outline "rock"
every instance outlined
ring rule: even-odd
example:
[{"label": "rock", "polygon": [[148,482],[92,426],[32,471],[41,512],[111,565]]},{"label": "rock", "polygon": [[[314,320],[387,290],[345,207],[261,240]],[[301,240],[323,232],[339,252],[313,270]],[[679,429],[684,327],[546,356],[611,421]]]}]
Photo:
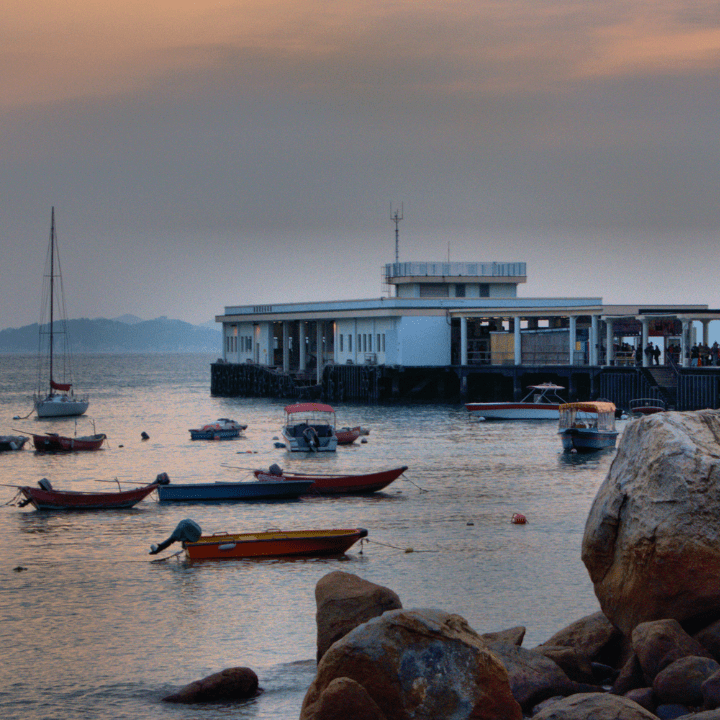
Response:
[{"label": "rock", "polygon": [[697,641],[685,632],[676,620],[668,619],[638,624],[632,634],[632,644],[645,677],[648,682],[652,683],[658,673],[671,663],[683,657],[694,656],[710,658],[710,653]]},{"label": "rock", "polygon": [[240,667],[226,669],[197,681],[190,683],[171,695],[164,697],[162,701],[187,704],[246,699],[255,696],[258,691],[258,677],[250,668]]},{"label": "rock", "polygon": [[307,720],[337,720],[341,718],[348,720],[386,720],[385,716],[363,687],[353,680],[346,678],[337,678],[331,681],[321,694],[313,715],[307,716]]},{"label": "rock", "polygon": [[350,678],[363,687],[388,720],[400,720],[442,718],[449,720],[520,720],[522,715],[520,707],[511,694],[507,671],[494,654],[489,651],[480,637],[460,616],[432,609],[398,610],[389,611],[357,627],[332,645],[323,656],[318,666],[317,674],[305,697],[300,718],[304,720],[315,718],[324,690],[337,678]]},{"label": "rock", "polygon": [[546,699],[555,695],[566,696],[571,694],[601,689],[573,682],[556,663],[539,652],[501,643],[488,643],[487,647],[499,658],[507,671],[513,696],[526,711]]},{"label": "rock", "polygon": [[668,665],[657,674],[653,682],[653,689],[659,702],[665,704],[680,704],[694,706],[701,706],[704,701],[702,689],[703,683],[719,670],[720,666],[714,659],[703,657],[687,656],[674,661]]},{"label": "rock", "polygon": [[521,646],[527,629],[523,626],[516,626],[505,630],[494,632],[481,634],[481,638],[487,643],[499,642],[501,643]]},{"label": "rock", "polygon": [[689,714],[681,716],[677,720],[720,720],[720,710],[708,710]]},{"label": "rock", "polygon": [[630,699],[651,712],[653,711],[657,703],[652,687],[648,687],[644,688],[639,688],[631,690],[624,695],[627,699]]},{"label": "rock", "polygon": [[720,545],[717,541],[720,530],[720,411],[703,410],[694,412],[676,412],[662,413],[629,422],[625,429],[612,465],[594,500],[586,525],[582,548],[582,558],[588,570],[603,612],[610,622],[628,636],[638,623],[671,617],[688,625],[720,619]]},{"label": "rock", "polygon": [[694,635],[694,638],[706,648],[716,660],[720,661],[720,620],[718,620],[705,627]]},{"label": "rock", "polygon": [[359,625],[390,610],[403,608],[397,593],[387,588],[360,578],[355,575],[340,571],[334,571],[321,578],[315,587],[317,634],[317,658],[318,662],[332,644]]},{"label": "rock", "polygon": [[[682,717],[687,717],[690,711],[688,707],[678,704],[661,704],[656,707],[655,712],[656,716],[661,720],[677,720]],[[690,717],[694,717],[691,714]]]},{"label": "rock", "polygon": [[590,662],[574,648],[563,646],[551,646],[543,645],[534,650],[540,653],[557,664],[571,680],[586,683],[593,683],[595,679],[592,666]]},{"label": "rock", "polygon": [[613,684],[611,692],[618,695],[625,695],[630,691],[634,689],[641,688],[647,685],[643,671],[637,656],[634,653],[623,666]]},{"label": "rock", "polygon": [[707,709],[714,709],[720,707],[720,672],[716,672],[703,682],[701,689],[703,697],[703,706]]},{"label": "rock", "polygon": [[600,693],[583,693],[563,699],[545,708],[533,716],[533,720],[657,720],[656,716],[630,699],[616,695]]}]

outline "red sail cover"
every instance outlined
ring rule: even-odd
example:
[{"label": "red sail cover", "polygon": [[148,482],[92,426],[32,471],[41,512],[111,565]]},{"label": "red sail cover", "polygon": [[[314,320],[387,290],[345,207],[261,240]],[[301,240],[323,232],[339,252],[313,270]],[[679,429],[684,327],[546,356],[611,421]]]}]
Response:
[{"label": "red sail cover", "polygon": [[67,392],[71,390],[73,384],[66,384],[58,383],[51,379],[51,388],[55,390]]}]

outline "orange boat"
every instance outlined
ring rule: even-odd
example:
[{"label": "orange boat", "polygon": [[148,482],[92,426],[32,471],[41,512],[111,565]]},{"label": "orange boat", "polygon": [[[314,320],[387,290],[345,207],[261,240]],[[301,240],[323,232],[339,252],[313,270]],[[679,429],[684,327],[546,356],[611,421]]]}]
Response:
[{"label": "orange boat", "polygon": [[362,528],[346,529],[301,530],[286,531],[275,529],[254,533],[221,533],[202,536],[200,526],[192,520],[183,520],[178,525],[172,535],[162,543],[151,547],[150,554],[156,554],[174,542],[181,541],[187,557],[190,561],[281,557],[341,555],[358,541],[368,536],[368,531]]},{"label": "orange boat", "polygon": [[47,479],[43,478],[39,483],[39,487],[20,486],[19,490],[25,497],[20,506],[31,504],[38,510],[97,510],[130,508],[141,501],[157,488],[158,482],[153,483],[130,490],[111,492],[63,491],[55,490]]},{"label": "orange boat", "polygon": [[337,474],[333,475],[285,473],[281,471],[279,475],[259,470],[254,471],[255,476],[262,481],[276,481],[281,478],[288,481],[312,480],[313,484],[307,489],[306,494],[359,494],[375,492],[383,489],[400,476],[407,470],[407,465],[396,468],[371,473],[359,474]]},{"label": "orange boat", "polygon": [[80,451],[89,451],[98,450],[106,439],[106,434],[98,434],[87,436],[66,437],[55,433],[48,433],[43,435],[39,435],[33,434],[33,442],[36,450],[42,452],[46,451],[55,452]]}]

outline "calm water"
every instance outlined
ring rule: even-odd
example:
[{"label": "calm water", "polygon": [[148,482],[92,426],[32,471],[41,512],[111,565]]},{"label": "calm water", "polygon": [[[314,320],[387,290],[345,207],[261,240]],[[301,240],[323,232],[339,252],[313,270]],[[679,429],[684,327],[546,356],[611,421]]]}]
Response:
[{"label": "calm water", "polygon": [[[283,419],[282,401],[212,398],[209,392],[209,356],[80,356],[77,375],[92,397],[88,418],[77,421],[77,433],[106,432],[110,442],[98,453],[37,454],[31,449],[0,455],[3,484],[33,484],[45,476],[58,488],[112,489],[97,480],[148,481],[164,471],[176,482],[250,479],[250,469],[277,463],[290,470],[356,471],[408,464],[410,471],[384,492],[368,497],[314,498],[288,502],[166,506],[147,500],[131,510],[96,513],[45,513],[3,504],[0,517],[0,645],[4,650],[0,686],[0,715],[4,718],[198,718],[210,720],[227,716],[226,706],[198,708],[162,704],[160,699],[178,686],[230,666],[249,666],[257,672],[264,694],[232,709],[236,718],[295,720],[315,666],[315,584],[324,574],[339,568],[396,590],[405,607],[434,607],[462,614],[479,633],[521,624],[527,627],[525,647],[537,645],[566,624],[599,608],[579,554],[584,524],[592,499],[612,460],[612,452],[586,458],[562,455],[554,422],[473,422],[462,406],[373,407],[338,405],[338,424],[361,424],[372,430],[367,443],[340,449],[332,456],[297,457],[273,446]],[[325,527],[366,527],[371,542],[351,549],[344,559],[217,562],[190,566],[173,558],[157,563],[147,554],[150,544],[164,539],[185,516],[196,520],[206,532]],[[75,433],[75,420],[12,420],[29,412],[35,368],[33,359],[0,355],[0,434],[19,429]],[[222,442],[190,442],[188,428],[224,415],[249,423],[245,438]],[[514,511],[527,515],[527,526],[509,523]],[[2,502],[13,500],[14,489],[2,486]]]}]

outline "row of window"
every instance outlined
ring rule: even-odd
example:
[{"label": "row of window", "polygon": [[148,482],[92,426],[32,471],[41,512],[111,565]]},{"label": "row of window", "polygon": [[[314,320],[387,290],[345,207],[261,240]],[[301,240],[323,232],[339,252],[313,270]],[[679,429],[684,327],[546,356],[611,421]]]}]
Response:
[{"label": "row of window", "polygon": [[[373,335],[370,333],[357,334],[357,352],[373,352]],[[376,340],[375,352],[385,352],[385,333],[377,333]],[[353,353],[353,334],[347,334],[347,353]],[[339,351],[344,353],[344,335],[339,333]]]},{"label": "row of window", "polygon": [[240,352],[252,352],[252,336],[242,336],[238,338],[237,336],[226,336],[226,351],[232,353],[238,352],[238,339],[240,342]]}]

